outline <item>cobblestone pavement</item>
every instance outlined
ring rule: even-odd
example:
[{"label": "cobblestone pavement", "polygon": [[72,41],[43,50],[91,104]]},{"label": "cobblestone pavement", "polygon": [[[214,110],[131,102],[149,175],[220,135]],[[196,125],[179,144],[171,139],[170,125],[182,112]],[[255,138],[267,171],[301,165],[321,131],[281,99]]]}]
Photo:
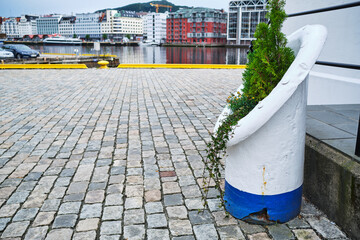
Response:
[{"label": "cobblestone pavement", "polygon": [[215,190],[210,192],[209,206],[200,215],[197,210],[202,208],[200,187],[203,165],[200,156],[205,154],[205,143],[224,104],[227,95],[240,84],[242,70],[104,70],[88,69],[84,70],[44,70],[0,71],[0,235],[2,239],[107,239],[172,239],[176,240],[205,239],[347,239],[343,233],[310,203],[304,202],[301,217],[290,222],[266,227],[246,224],[233,218],[224,218],[224,211],[218,208]]}]

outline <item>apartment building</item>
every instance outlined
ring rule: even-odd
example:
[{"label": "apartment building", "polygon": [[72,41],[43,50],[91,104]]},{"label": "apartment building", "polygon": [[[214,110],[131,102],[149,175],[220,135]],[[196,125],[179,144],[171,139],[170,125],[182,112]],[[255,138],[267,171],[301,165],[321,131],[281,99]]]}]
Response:
[{"label": "apartment building", "polygon": [[167,43],[192,43],[215,44],[226,44],[226,27],[227,21],[226,19],[227,15],[224,11],[215,9],[203,8],[194,8],[192,9],[181,9],[174,13],[170,13],[167,19]]},{"label": "apartment building", "polygon": [[58,34],[59,32],[59,24],[62,17],[62,15],[48,15],[36,19],[37,30],[37,34],[43,35],[44,34]]},{"label": "apartment building", "polygon": [[261,22],[267,22],[266,16],[267,10],[266,11],[267,0],[242,0],[238,1],[230,1],[229,6],[227,36],[228,43],[232,44],[243,45],[250,45],[251,41],[255,39],[254,35],[257,25]]},{"label": "apartment building", "polygon": [[114,15],[118,13],[118,11],[114,10],[106,10],[106,12],[102,13],[100,17],[101,29],[101,33],[102,35],[106,34],[108,38],[112,38],[111,39],[114,37]]},{"label": "apartment building", "polygon": [[121,38],[127,35],[136,36],[143,35],[143,19],[139,17],[136,13],[137,12],[129,11],[121,11],[117,13],[116,13],[113,18],[113,27],[115,38]]},{"label": "apartment building", "polygon": [[59,33],[61,36],[68,37],[73,37],[75,33],[75,23],[76,17],[74,16],[63,16],[60,21],[59,24]]},{"label": "apartment building", "polygon": [[27,35],[36,35],[37,33],[37,26],[36,19],[40,18],[38,17],[40,16],[26,15],[22,15],[19,22],[18,21],[19,37],[21,37],[21,38]]},{"label": "apartment building", "polygon": [[1,32],[6,34],[7,36],[7,38],[19,38],[20,33],[19,32],[19,27],[18,23],[20,20],[20,18],[9,18],[4,20],[2,24]]},{"label": "apartment building", "polygon": [[75,27],[75,33],[78,37],[82,38],[86,38],[87,34],[92,39],[100,39],[101,37],[101,25],[100,18],[102,14],[100,13],[79,13],[81,14],[76,14]]},{"label": "apartment building", "polygon": [[151,42],[159,44],[166,41],[166,33],[167,35],[166,26],[166,20],[168,16],[168,13],[148,13],[147,15],[143,16],[144,36],[145,37],[147,38],[147,42]]}]

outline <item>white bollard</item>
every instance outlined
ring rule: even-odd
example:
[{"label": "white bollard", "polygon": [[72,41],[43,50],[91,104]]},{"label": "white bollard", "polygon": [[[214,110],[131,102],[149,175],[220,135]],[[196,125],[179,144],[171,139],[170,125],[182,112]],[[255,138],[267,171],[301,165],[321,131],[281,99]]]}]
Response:
[{"label": "white bollard", "polygon": [[[267,224],[277,222],[286,222],[297,216],[300,212],[301,205],[304,163],[305,137],[306,131],[305,127],[307,98],[307,78],[311,69],[319,55],[325,41],[327,33],[325,27],[317,25],[303,27],[289,37],[289,46],[294,50],[296,58],[282,79],[269,95],[261,102],[245,117],[239,121],[232,137],[227,144],[227,154],[225,170],[225,207],[230,214],[237,218],[251,222]],[[215,127],[215,133],[221,121],[230,111],[226,106]],[[237,90],[241,91],[242,87]]]}]

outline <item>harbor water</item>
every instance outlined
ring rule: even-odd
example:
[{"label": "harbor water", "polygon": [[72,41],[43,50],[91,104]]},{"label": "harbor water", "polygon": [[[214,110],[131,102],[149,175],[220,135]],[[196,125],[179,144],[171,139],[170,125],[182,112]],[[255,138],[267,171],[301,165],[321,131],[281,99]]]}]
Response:
[{"label": "harbor water", "polygon": [[[129,46],[101,46],[100,54],[107,54],[116,55],[120,59],[120,63],[149,64],[208,64],[236,64],[234,65],[246,64],[247,60],[247,54],[248,48],[234,48],[214,47],[210,48],[200,47],[170,47],[148,46],[135,46],[137,47]],[[82,54],[98,54],[92,47],[86,46],[35,45],[34,45],[29,47],[31,47],[43,53],[48,53],[71,54],[75,53]]]}]

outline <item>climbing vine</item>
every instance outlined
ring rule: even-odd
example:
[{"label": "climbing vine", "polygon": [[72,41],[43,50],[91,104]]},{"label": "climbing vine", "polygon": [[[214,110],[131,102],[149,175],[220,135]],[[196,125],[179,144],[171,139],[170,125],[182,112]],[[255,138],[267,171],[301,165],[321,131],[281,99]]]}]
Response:
[{"label": "climbing vine", "polygon": [[281,31],[283,23],[286,18],[286,14],[284,10],[285,0],[269,0],[267,8],[268,10],[266,17],[270,20],[271,24],[261,23],[257,26],[255,33],[256,40],[253,43],[253,52],[248,54],[248,64],[243,76],[243,86],[242,93],[238,92],[229,96],[227,100],[227,107],[231,110],[229,115],[223,120],[215,133],[211,136],[211,140],[207,145],[207,156],[203,160],[205,165],[203,177],[203,198],[205,205],[208,192],[213,183],[218,191],[222,206],[224,206],[224,192],[222,184],[224,164],[222,159],[226,156],[226,146],[233,133],[239,120],[246,116],[252,109],[272,91],[281,79],[295,58],[293,51],[286,46],[287,40],[285,36]]}]

